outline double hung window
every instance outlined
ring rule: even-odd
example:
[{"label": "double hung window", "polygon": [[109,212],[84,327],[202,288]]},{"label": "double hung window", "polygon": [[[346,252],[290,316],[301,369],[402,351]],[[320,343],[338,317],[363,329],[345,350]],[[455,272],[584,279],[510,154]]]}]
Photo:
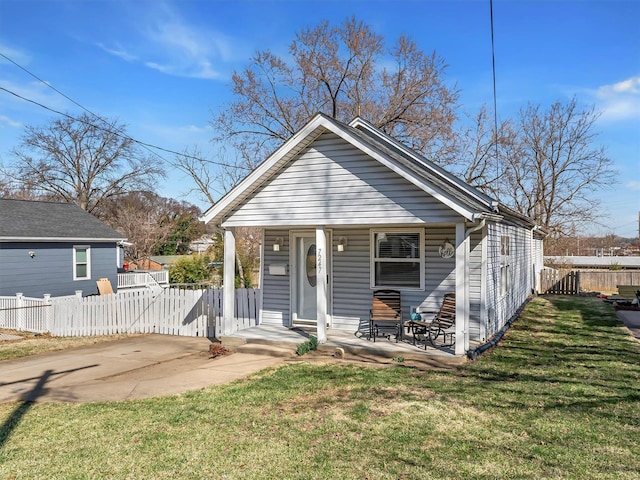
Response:
[{"label": "double hung window", "polygon": [[511,258],[510,253],[510,236],[502,236],[500,244],[500,292],[501,296],[505,296],[511,288],[510,262]]},{"label": "double hung window", "polygon": [[371,288],[383,287],[413,289],[424,289],[424,231],[420,229],[407,229],[397,230],[371,230]]},{"label": "double hung window", "polygon": [[74,280],[85,280],[91,278],[90,257],[90,246],[73,246],[73,276]]}]

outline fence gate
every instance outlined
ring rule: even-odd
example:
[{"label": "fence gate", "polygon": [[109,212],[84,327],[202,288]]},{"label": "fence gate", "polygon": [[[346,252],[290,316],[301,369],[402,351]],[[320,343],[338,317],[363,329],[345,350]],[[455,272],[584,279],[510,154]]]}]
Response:
[{"label": "fence gate", "polygon": [[544,294],[578,295],[580,291],[580,271],[575,271],[545,269],[540,272],[541,290]]}]

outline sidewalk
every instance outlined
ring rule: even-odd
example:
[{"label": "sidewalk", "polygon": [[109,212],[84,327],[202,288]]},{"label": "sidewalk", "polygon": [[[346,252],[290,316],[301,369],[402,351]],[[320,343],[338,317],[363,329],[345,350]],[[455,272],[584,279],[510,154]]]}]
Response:
[{"label": "sidewalk", "polygon": [[636,338],[640,340],[640,310],[617,310],[616,313],[620,319]]},{"label": "sidewalk", "polygon": [[236,353],[211,359],[208,350],[211,342],[205,338],[158,335],[148,335],[117,341],[0,362],[0,403],[13,401],[64,402],[115,401],[174,394],[231,381],[285,361],[281,358],[245,353]]}]

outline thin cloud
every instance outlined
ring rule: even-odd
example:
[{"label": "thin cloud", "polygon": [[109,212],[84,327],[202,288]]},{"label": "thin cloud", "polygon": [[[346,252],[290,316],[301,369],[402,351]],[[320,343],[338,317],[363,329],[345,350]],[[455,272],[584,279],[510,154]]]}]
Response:
[{"label": "thin cloud", "polygon": [[627,183],[624,185],[631,190],[640,191],[640,181],[631,181]]},{"label": "thin cloud", "polygon": [[[10,91],[15,93],[20,96],[55,109],[64,109],[69,107],[69,102],[51,89],[45,83],[34,81],[35,82],[17,83],[6,80],[1,80],[0,85]],[[2,97],[6,99],[6,104],[19,105],[29,105],[25,101],[8,94]]]},{"label": "thin cloud", "polygon": [[140,64],[168,75],[213,80],[225,79],[230,76],[228,64],[234,61],[240,41],[215,30],[202,28],[190,24],[175,10],[165,4],[151,12],[146,12],[147,23],[135,25],[135,38],[128,38],[127,47],[117,43],[100,42],[95,44],[102,50],[125,61]]},{"label": "thin cloud", "polygon": [[131,53],[127,51],[121,46],[117,45],[112,48],[108,47],[102,43],[96,43],[96,45],[104,51],[110,54],[128,62],[132,62],[138,59],[136,55]]},{"label": "thin cloud", "polygon": [[2,123],[15,128],[23,128],[24,124],[22,122],[16,121],[10,118],[5,115],[0,115],[0,123]]},{"label": "thin cloud", "polygon": [[601,86],[595,90],[589,92],[598,104],[598,108],[602,113],[601,120],[611,122],[631,120],[640,120],[640,76],[635,76],[613,84]]},{"label": "thin cloud", "polygon": [[[32,56],[22,50],[21,50],[10,47],[5,44],[0,44],[0,51],[5,55],[10,58],[17,63],[24,66],[30,64]],[[9,61],[1,57],[0,58],[0,64],[9,63]]]}]

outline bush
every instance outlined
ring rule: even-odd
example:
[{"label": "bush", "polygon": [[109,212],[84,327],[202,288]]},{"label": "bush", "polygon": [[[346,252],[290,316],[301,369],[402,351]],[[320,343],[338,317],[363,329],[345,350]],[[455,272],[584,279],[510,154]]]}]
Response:
[{"label": "bush", "polygon": [[169,269],[169,275],[170,283],[196,283],[210,280],[212,275],[212,271],[208,264],[210,263],[208,256],[202,256],[194,255],[181,258]]},{"label": "bush", "polygon": [[296,351],[297,355],[301,356],[311,351],[316,351],[318,346],[318,342],[317,337],[311,336],[308,341],[303,342],[297,347]]}]

